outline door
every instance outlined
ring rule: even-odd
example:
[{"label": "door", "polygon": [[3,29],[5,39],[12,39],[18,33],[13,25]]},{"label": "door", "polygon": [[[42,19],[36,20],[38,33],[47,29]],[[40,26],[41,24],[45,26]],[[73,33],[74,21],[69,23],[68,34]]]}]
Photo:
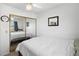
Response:
[{"label": "door", "polygon": [[36,37],[36,31],[37,33],[36,28],[36,19],[35,19],[30,18],[26,19],[26,37]]}]

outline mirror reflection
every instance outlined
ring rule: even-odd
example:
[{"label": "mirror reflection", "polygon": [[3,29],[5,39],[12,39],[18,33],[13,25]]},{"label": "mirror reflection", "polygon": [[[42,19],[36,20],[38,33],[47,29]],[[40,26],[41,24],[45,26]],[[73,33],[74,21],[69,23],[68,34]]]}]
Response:
[{"label": "mirror reflection", "polygon": [[16,16],[11,16],[10,25],[10,31],[13,32],[21,31],[25,31],[25,18]]},{"label": "mirror reflection", "polygon": [[11,33],[10,37],[11,35],[11,40],[10,41],[20,40],[21,38],[25,38],[25,20],[26,18],[18,16],[12,15],[9,17],[11,18],[10,23],[10,35]]},{"label": "mirror reflection", "polygon": [[10,20],[9,24],[10,28],[9,26],[10,30],[10,52],[16,51],[15,50],[17,45],[21,42],[25,40],[27,40],[31,38],[36,37],[36,19],[32,18],[25,17],[16,15],[10,15]]}]

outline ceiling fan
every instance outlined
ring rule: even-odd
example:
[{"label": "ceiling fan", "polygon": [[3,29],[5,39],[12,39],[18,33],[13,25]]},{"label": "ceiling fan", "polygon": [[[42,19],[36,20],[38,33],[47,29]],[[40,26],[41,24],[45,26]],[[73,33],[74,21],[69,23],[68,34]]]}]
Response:
[{"label": "ceiling fan", "polygon": [[30,11],[34,8],[32,7],[38,8],[42,8],[42,7],[34,3],[28,3],[26,4],[26,8],[29,12]]}]

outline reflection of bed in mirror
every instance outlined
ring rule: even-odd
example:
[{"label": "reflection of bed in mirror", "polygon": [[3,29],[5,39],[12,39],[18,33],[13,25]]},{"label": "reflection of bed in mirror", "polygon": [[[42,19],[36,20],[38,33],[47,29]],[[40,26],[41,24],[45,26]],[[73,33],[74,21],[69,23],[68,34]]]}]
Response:
[{"label": "reflection of bed in mirror", "polygon": [[29,18],[16,15],[10,15],[10,23],[9,21],[10,25],[10,40],[11,42],[16,41],[14,42],[19,41],[17,42],[22,41],[23,41],[33,37],[36,37],[36,19],[34,18]]},{"label": "reflection of bed in mirror", "polygon": [[11,32],[11,41],[14,41],[19,40],[23,38],[25,38],[25,31],[19,31],[15,32]]},{"label": "reflection of bed in mirror", "polygon": [[25,19],[27,18],[23,17],[22,17],[14,15],[10,15],[10,39],[11,43],[13,41],[23,40],[25,37]]}]

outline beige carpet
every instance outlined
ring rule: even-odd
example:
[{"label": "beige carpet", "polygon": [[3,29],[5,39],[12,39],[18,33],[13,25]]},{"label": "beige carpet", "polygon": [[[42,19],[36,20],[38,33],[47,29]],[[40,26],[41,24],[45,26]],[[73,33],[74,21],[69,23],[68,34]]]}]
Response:
[{"label": "beige carpet", "polygon": [[15,42],[17,43],[12,43],[10,46],[10,52],[14,52],[16,50],[17,46],[19,43]]},{"label": "beige carpet", "polygon": [[21,42],[13,42],[15,43],[11,43],[10,46],[10,53],[5,56],[19,56],[19,53],[15,51],[17,47],[17,45]]},{"label": "beige carpet", "polygon": [[5,56],[19,56],[19,53],[15,51],[17,47],[17,45],[23,41],[25,40],[18,40],[20,41],[12,42],[10,44],[10,53]]}]

